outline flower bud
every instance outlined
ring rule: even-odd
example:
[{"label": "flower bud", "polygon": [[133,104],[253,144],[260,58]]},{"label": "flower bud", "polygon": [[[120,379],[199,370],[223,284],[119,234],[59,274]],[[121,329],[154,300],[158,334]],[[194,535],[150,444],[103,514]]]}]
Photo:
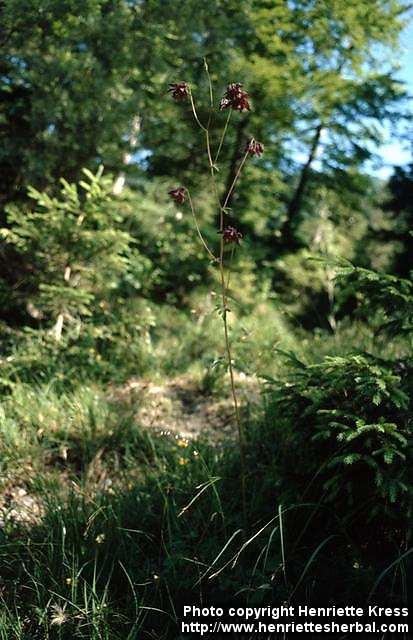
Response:
[{"label": "flower bud", "polygon": [[264,145],[253,138],[251,138],[247,143],[245,147],[245,153],[247,153],[252,156],[256,156],[259,157],[263,154],[264,150]]},{"label": "flower bud", "polygon": [[223,97],[220,102],[219,108],[222,110],[230,107],[231,108],[239,111],[250,110],[250,107],[248,99],[248,93],[242,89],[242,83],[232,83],[227,86],[227,89]]},{"label": "flower bud", "polygon": [[173,189],[168,192],[171,198],[178,204],[182,204],[185,202],[186,196],[186,189],[183,187],[178,187]]},{"label": "flower bud", "polygon": [[186,100],[189,96],[190,92],[189,91],[189,87],[188,83],[184,82],[178,83],[170,83],[169,86],[168,92],[170,92],[173,99],[178,102]]},{"label": "flower bud", "polygon": [[226,226],[222,232],[223,239],[225,244],[229,244],[234,243],[239,244],[241,239],[243,238],[243,234],[234,227],[232,226]]}]

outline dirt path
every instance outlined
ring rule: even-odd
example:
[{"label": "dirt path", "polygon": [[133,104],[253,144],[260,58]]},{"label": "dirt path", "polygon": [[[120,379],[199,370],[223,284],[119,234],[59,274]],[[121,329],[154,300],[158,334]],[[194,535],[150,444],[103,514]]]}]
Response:
[{"label": "dirt path", "polygon": [[[235,437],[236,431],[232,401],[227,387],[221,390],[219,397],[203,391],[195,380],[187,376],[180,376],[159,385],[148,380],[132,379],[124,386],[110,388],[108,394],[113,403],[120,402],[128,404],[134,413],[137,426],[153,430],[158,434],[169,435],[190,439],[202,434],[217,442],[221,439]],[[5,483],[0,499],[0,534],[6,520],[19,524],[33,525],[40,519],[44,509],[41,496],[30,492],[22,477],[16,477]],[[241,408],[259,401],[259,387],[256,379],[238,374],[236,380]],[[96,468],[101,462],[97,459],[91,466],[96,478],[101,478]],[[69,481],[64,469],[61,476],[63,485]],[[108,482],[106,475],[102,472],[103,481]],[[97,486],[102,484],[99,479]]]},{"label": "dirt path", "polygon": [[[185,376],[180,376],[162,384],[156,384],[146,380],[131,380],[121,389],[116,390],[115,394],[120,399],[136,406],[136,420],[139,425],[159,431],[178,433],[185,437],[192,438],[199,434],[204,434],[218,439],[232,435],[235,431],[234,416],[232,401],[229,395],[218,398],[209,393],[202,392],[197,384],[192,379]],[[258,402],[259,396],[258,382],[255,378],[239,375],[236,379],[241,406]]]}]

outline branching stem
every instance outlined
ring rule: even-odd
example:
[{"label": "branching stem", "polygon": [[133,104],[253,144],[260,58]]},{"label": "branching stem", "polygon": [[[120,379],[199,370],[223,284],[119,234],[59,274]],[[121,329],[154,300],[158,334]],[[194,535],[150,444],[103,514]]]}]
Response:
[{"label": "branching stem", "polygon": [[[229,310],[227,301],[230,277],[230,265],[228,269],[228,275],[226,280],[225,273],[225,252],[224,239],[225,209],[233,192],[249,153],[245,152],[226,197],[223,206],[221,203],[216,182],[215,172],[219,170],[215,164],[221,151],[230,120],[230,112],[229,112],[214,162],[212,158],[209,131],[211,116],[206,127],[201,123],[197,113],[192,93],[190,92],[190,100],[193,114],[196,122],[205,135],[207,154],[213,188],[219,209],[219,226],[220,240],[219,257],[216,258],[204,240],[198,224],[193,204],[188,191],[188,198],[198,234],[202,243],[210,256],[218,263],[220,276],[222,307],[222,314],[224,329],[225,346],[228,364],[229,377],[235,417],[238,433],[241,469],[241,487],[244,522],[246,525],[247,519],[246,496],[246,472],[245,449],[245,437],[243,424],[241,418],[236,388],[227,315]],[[213,100],[212,85],[206,60],[205,67],[209,82],[211,109],[213,106]],[[230,264],[234,253],[234,247],[231,253]]]}]

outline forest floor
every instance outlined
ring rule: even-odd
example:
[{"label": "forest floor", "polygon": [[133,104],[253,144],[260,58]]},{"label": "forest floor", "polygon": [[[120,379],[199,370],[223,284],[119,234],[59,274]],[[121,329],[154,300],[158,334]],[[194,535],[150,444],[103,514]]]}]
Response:
[{"label": "forest floor", "polygon": [[[162,382],[154,382],[148,379],[131,378],[123,386],[110,386],[106,395],[111,405],[133,413],[135,426],[148,430],[158,437],[169,437],[190,441],[200,436],[216,443],[236,437],[233,405],[229,385],[224,384],[214,391],[210,389],[203,389],[199,381],[187,373]],[[41,518],[44,511],[42,492],[33,480],[36,476],[36,460],[27,459],[3,478],[0,500],[0,530],[6,521],[30,525],[36,524]],[[118,466],[122,466],[121,453],[107,443],[99,448],[82,473],[83,490],[91,496],[97,491],[113,491],[117,485],[116,469],[106,464],[107,459],[114,457],[118,460]],[[57,478],[60,486],[68,488],[77,485],[79,478],[76,471],[77,464],[70,449],[64,446],[57,452],[46,445],[42,452],[46,476]],[[235,380],[241,408],[246,410],[259,403],[260,398],[258,379],[238,373]],[[51,434],[44,433],[45,442]]]},{"label": "forest floor", "polygon": [[[130,379],[127,384],[120,388],[112,389],[111,397],[136,407],[135,421],[141,426],[165,433],[171,432],[190,439],[202,434],[211,437],[214,441],[230,437],[235,433],[233,402],[229,390],[226,386],[219,394],[203,390],[197,381],[187,375],[182,375],[160,384],[143,379]],[[260,398],[258,382],[256,378],[237,373],[235,380],[241,406],[256,404]]]}]

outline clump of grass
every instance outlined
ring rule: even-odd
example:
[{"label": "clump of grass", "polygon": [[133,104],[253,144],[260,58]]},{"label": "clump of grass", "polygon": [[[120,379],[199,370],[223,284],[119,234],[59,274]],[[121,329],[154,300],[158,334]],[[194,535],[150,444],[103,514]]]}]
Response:
[{"label": "clump of grass", "polygon": [[136,462],[135,453],[140,449],[141,435],[135,420],[133,408],[110,397],[108,390],[104,390],[98,386],[80,387],[65,393],[58,392],[52,385],[38,386],[22,384],[14,386],[12,391],[5,399],[0,413],[1,457],[3,488],[16,486],[29,487],[40,494],[43,488],[34,489],[40,477],[59,482],[66,486],[72,481],[89,487],[110,485],[116,482],[116,478],[128,468],[131,458]]},{"label": "clump of grass", "polygon": [[[356,593],[363,602],[389,557],[375,564],[353,545],[344,525],[332,516],[334,507],[312,500],[292,501],[280,477],[280,465],[270,446],[267,432],[275,416],[267,415],[266,424],[251,418],[246,445],[248,517],[252,527],[248,535],[243,534],[242,498],[239,485],[239,451],[230,444],[212,445],[208,442],[151,434],[130,421],[129,408],[121,405],[114,410],[94,389],[59,399],[49,389],[50,424],[45,429],[55,433],[56,416],[60,416],[61,431],[55,442],[72,443],[84,430],[83,459],[92,459],[99,445],[105,448],[103,460],[113,484],[90,485],[90,466],[83,464],[79,467],[56,458],[36,471],[37,487],[43,503],[42,517],[30,525],[6,520],[0,547],[0,566],[4,587],[0,607],[0,638],[68,640],[75,637],[84,640],[153,637],[168,639],[179,638],[179,615],[187,602],[221,603],[280,604],[286,600],[321,604],[327,596],[344,603]],[[32,429],[36,431],[38,410],[48,408],[46,390],[30,396]],[[20,450],[20,461],[27,455],[42,457],[51,443],[52,435],[35,445],[38,449]],[[396,597],[403,560],[383,579],[378,589],[392,582]],[[15,419],[24,416],[24,388],[16,396]],[[72,474],[70,483],[58,482],[63,466]],[[129,426],[114,435],[114,424]],[[342,576],[338,586],[335,576]],[[57,474],[51,482],[52,470]]]}]

